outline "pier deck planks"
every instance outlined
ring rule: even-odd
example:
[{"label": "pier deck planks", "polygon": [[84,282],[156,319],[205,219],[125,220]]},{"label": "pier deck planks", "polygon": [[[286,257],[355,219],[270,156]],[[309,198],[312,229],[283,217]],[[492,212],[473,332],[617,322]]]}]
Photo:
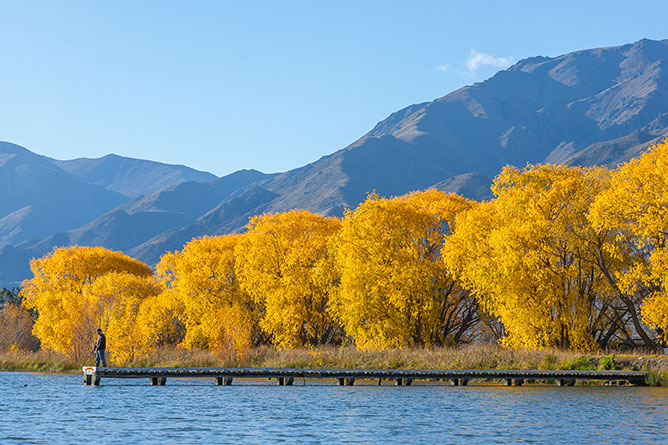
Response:
[{"label": "pier deck planks", "polygon": [[632,384],[642,385],[646,383],[647,372],[637,371],[615,371],[609,370],[599,371],[541,370],[480,370],[390,369],[304,369],[282,368],[143,368],[83,367],[84,384],[97,386],[102,378],[148,378],[153,385],[164,385],[167,378],[214,378],[220,384],[230,385],[234,378],[255,379],[275,378],[280,385],[290,385],[296,379],[337,379],[341,385],[352,385],[355,380],[370,379],[393,380],[399,385],[408,385],[415,380],[449,380],[455,385],[466,385],[470,379],[492,379],[505,380],[508,385],[520,385],[527,380],[554,380],[561,386],[570,385],[579,380],[627,381]]}]

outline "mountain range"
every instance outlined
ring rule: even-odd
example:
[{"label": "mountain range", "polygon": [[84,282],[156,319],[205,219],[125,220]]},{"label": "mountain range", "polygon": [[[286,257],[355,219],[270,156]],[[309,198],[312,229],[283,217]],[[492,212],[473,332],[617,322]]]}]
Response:
[{"label": "mountain range", "polygon": [[642,40],[629,45],[583,50],[555,57],[538,56],[524,59],[483,82],[461,88],[431,102],[412,105],[395,112],[349,146],[302,167],[278,174],[266,174],[253,170],[242,170],[221,178],[185,167],[110,155],[97,159],[55,160],[37,155],[11,143],[0,143],[0,191],[7,197],[0,201],[0,285],[14,285],[30,275],[27,261],[62,245],[100,245],[125,252],[153,265],[165,251],[179,249],[193,237],[241,231],[252,215],[303,208],[322,214],[340,216],[346,208],[355,207],[372,190],[385,197],[432,187],[477,199],[489,199],[491,180],[503,166],[545,162],[572,165],[605,165],[611,167],[638,155],[650,145],[668,136],[668,41]]}]

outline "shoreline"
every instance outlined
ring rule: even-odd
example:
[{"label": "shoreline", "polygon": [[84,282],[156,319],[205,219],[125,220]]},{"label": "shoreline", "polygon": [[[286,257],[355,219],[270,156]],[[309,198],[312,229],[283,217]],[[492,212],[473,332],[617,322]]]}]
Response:
[{"label": "shoreline", "polygon": [[[173,347],[156,350],[147,357],[127,363],[114,363],[111,357],[108,366],[183,368],[199,367],[208,368],[289,368],[374,369],[423,369],[446,370],[456,369],[525,370],[618,370],[649,371],[649,385],[668,387],[668,355],[651,354],[646,351],[608,351],[584,352],[553,350],[538,351],[518,349],[512,350],[489,344],[477,344],[457,347],[397,349],[370,351],[358,350],[352,346],[336,347],[320,347],[308,349],[277,350],[270,347],[258,347],[236,354],[227,351],[189,350]],[[94,366],[94,360],[88,357],[84,360],[75,360],[60,353],[40,350],[33,352],[20,351],[0,353],[0,372],[30,372],[44,374],[80,374],[83,366]]]}]

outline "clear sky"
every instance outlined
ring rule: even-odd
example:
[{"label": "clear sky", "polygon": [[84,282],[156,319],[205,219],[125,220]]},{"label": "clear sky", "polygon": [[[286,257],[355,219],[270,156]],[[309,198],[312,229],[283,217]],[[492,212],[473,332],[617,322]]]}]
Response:
[{"label": "clear sky", "polygon": [[254,168],[267,172],[283,171],[304,165],[348,145],[394,111],[414,103],[432,100],[460,87],[484,79],[519,59],[536,55],[554,56],[580,49],[629,43],[645,38],[667,39],[668,1],[406,1],[239,1],[60,1],[0,0],[0,139],[17,143],[35,152],[59,159],[102,156],[109,153],[186,165],[221,175],[243,168]]}]

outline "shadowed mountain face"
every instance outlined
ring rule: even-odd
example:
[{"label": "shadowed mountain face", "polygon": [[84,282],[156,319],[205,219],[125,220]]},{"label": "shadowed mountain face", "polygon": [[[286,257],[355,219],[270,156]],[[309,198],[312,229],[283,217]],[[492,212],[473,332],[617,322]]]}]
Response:
[{"label": "shadowed mountain face", "polygon": [[261,187],[253,185],[237,192],[225,199],[218,205],[187,226],[162,233],[130,250],[129,254],[137,258],[141,258],[149,264],[156,264],[166,251],[180,250],[186,242],[195,237],[220,235],[240,231],[248,222],[249,218],[257,214],[256,211],[276,199],[278,195]]},{"label": "shadowed mountain face", "polygon": [[[272,177],[254,170],[242,170],[207,183],[188,182],[171,186],[128,202],[99,217],[80,228],[55,234],[42,240],[23,242],[17,246],[29,251],[32,255],[38,257],[49,251],[56,245],[78,245],[101,246],[114,250],[127,251],[164,232],[170,232],[191,224],[234,192],[259,180]],[[245,221],[241,221],[240,226],[245,225]],[[156,258],[163,254],[164,249]],[[174,248],[181,248],[182,244]]]},{"label": "shadowed mountain face", "polygon": [[85,182],[69,174],[57,166],[48,158],[37,155],[17,145],[0,141],[0,245],[13,244],[29,239],[42,237],[55,232],[74,228],[117,206],[128,199],[124,196],[99,186]]},{"label": "shadowed mountain face", "polygon": [[[229,176],[227,193],[215,193],[216,181],[205,184],[188,183],[143,196],[121,206],[80,228],[37,242],[24,242],[11,252],[17,258],[25,252],[36,254],[51,246],[74,243],[116,246],[153,265],[166,250],[178,249],[193,237],[226,233],[243,229],[249,217],[257,214],[303,208],[325,215],[341,215],[345,208],[353,208],[372,191],[384,196],[400,195],[410,191],[432,187],[477,199],[489,199],[491,179],[507,164],[523,167],[528,163],[550,162],[571,165],[604,165],[612,167],[639,154],[650,145],[668,136],[668,41],[642,40],[629,45],[580,51],[557,57],[534,57],[523,60],[483,82],[462,88],[434,101],[410,106],[391,115],[350,146],[303,167],[273,176],[245,172],[233,182]],[[9,227],[33,224],[33,213],[23,210],[0,224]],[[94,167],[69,164],[71,171],[82,177],[93,175]],[[118,176],[109,175],[98,183],[124,191],[113,184]],[[7,279],[0,264],[0,282]],[[0,250],[0,262],[7,256]]]},{"label": "shadowed mountain face", "polygon": [[117,192],[129,197],[134,198],[163,189],[172,185],[189,181],[206,182],[216,179],[213,174],[196,170],[180,165],[172,165],[152,161],[128,158],[111,154],[100,158],[94,159],[82,158],[71,160],[61,161],[57,160],[53,162],[66,171],[88,182],[102,186],[109,190]]}]

